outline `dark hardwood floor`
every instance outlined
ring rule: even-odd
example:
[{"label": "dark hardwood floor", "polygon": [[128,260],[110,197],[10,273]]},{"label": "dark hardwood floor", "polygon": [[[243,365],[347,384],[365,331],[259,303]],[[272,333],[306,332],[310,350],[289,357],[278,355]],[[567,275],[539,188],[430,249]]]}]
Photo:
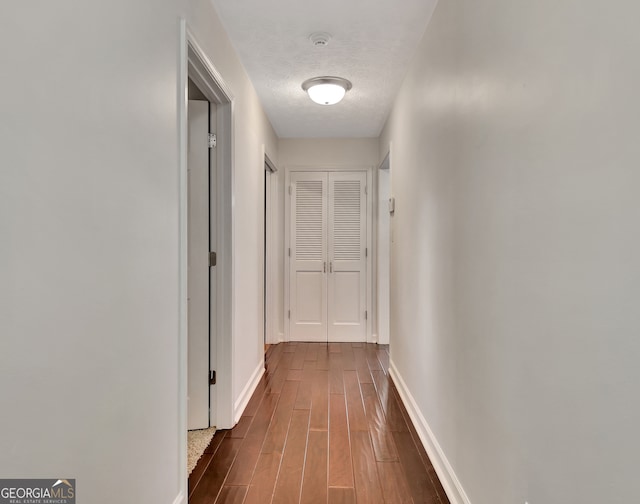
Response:
[{"label": "dark hardwood floor", "polygon": [[230,430],[218,431],[189,478],[190,504],[239,503],[251,504],[372,503],[415,503],[450,504],[387,372],[389,359],[387,347],[369,344],[348,344],[287,343],[270,346],[266,355],[266,371],[237,426]]}]

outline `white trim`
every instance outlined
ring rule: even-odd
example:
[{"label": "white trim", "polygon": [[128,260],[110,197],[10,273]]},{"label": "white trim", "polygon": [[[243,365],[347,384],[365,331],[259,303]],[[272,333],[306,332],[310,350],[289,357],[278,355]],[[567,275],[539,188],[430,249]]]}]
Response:
[{"label": "white trim", "polygon": [[436,438],[404,381],[398,371],[392,359],[389,366],[389,372],[425,449],[434,468],[449,499],[452,504],[471,504],[471,503],[454,471]]},{"label": "white trim", "polygon": [[374,288],[373,267],[374,262],[373,237],[373,202],[374,198],[373,185],[373,167],[368,167],[366,173],[366,218],[366,248],[368,252],[365,258],[366,270],[366,285],[365,290],[366,302],[365,300],[367,314],[365,339],[367,343],[371,343],[375,342],[373,338],[374,327],[373,322],[375,313],[373,299]]},{"label": "white trim", "polygon": [[263,316],[265,335],[265,344],[273,344],[278,343],[277,338],[278,314],[279,309],[277,299],[277,284],[276,275],[278,264],[277,236],[278,177],[276,165],[270,159],[263,143],[262,148],[265,171],[264,181],[265,186],[263,207],[265,211],[264,247],[261,253],[261,262],[263,269],[261,274],[264,299],[263,305],[264,311]]},{"label": "white trim", "polygon": [[257,386],[265,372],[264,362],[261,360],[252,375],[252,376],[245,386],[234,405],[234,424],[238,422]]},{"label": "white trim", "polygon": [[284,238],[284,246],[283,253],[284,257],[283,266],[283,274],[284,278],[283,287],[283,304],[282,308],[283,318],[283,327],[284,331],[283,338],[284,343],[290,341],[290,298],[289,293],[290,271],[290,216],[291,194],[290,167],[285,167],[285,175],[283,196],[285,200],[284,203],[284,226],[282,235]]},{"label": "white trim", "polygon": [[[196,37],[185,22],[187,38],[188,44],[202,64],[202,67],[194,69],[197,70],[190,76],[195,83],[201,87],[201,90],[209,92],[213,94],[214,101],[218,103],[229,103],[233,102],[234,97],[221,75],[206,54],[206,52],[198,42]],[[211,86],[212,81],[214,85]]]},{"label": "white trim", "polygon": [[[372,266],[374,269],[372,276],[373,280],[372,285],[373,296],[372,309],[372,316],[375,334],[373,342],[384,344],[389,344],[389,331],[388,326],[386,332],[386,341],[380,341],[382,332],[380,328],[380,314],[381,310],[380,301],[380,279],[379,275],[380,267],[380,256],[379,243],[380,225],[379,214],[381,205],[388,209],[388,201],[380,201],[380,170],[389,170],[389,175],[391,178],[391,142],[383,160],[373,172],[374,180],[373,197],[375,198],[372,213],[373,224],[372,241]],[[389,254],[387,267],[389,276],[388,281],[390,284],[391,243],[389,243]],[[391,179],[389,179],[389,195],[391,195]],[[393,225],[390,219],[389,226]]]},{"label": "white trim", "polygon": [[265,146],[263,145],[264,156],[265,160],[265,164],[272,173],[276,173],[278,171],[277,168],[266,153]]},{"label": "white trim", "polygon": [[[187,25],[184,19],[179,20],[179,61],[177,95],[178,112],[177,117],[178,125],[178,159],[179,221],[178,226],[179,272],[178,276],[179,286],[178,367],[178,420],[177,424],[178,450],[178,481],[179,497],[186,495],[188,487],[187,460],[187,380],[188,353],[187,322],[187,245],[188,241],[187,226],[188,205],[187,186],[187,152],[188,148],[187,131],[187,78],[188,72]],[[175,502],[181,502],[177,498]]]},{"label": "white trim", "polygon": [[187,500],[182,492],[180,492],[180,494],[174,499],[173,504],[186,504],[187,502]]}]

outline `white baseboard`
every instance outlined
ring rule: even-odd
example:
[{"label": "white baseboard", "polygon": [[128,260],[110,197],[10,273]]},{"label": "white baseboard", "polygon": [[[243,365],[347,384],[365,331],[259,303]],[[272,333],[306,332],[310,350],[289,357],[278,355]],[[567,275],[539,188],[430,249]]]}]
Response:
[{"label": "white baseboard", "polygon": [[284,333],[279,333],[278,338],[278,343],[281,343],[285,341],[284,337]]},{"label": "white baseboard", "polygon": [[471,503],[453,469],[445,455],[433,432],[429,426],[408,388],[398,371],[393,361],[391,361],[389,368],[390,375],[398,391],[417,432],[445,491],[451,503],[452,504],[471,504]]},{"label": "white baseboard", "polygon": [[261,360],[255,370],[247,384],[245,386],[234,405],[234,423],[238,422],[265,371],[264,362]]},{"label": "white baseboard", "polygon": [[181,493],[177,496],[173,502],[173,504],[187,504],[187,500],[182,492],[179,492]]}]

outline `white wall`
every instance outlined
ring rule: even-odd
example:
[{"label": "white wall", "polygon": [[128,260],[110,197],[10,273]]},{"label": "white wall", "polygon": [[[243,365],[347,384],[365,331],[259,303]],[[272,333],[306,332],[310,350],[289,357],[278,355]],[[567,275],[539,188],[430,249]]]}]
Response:
[{"label": "white wall", "polygon": [[245,401],[249,398],[252,391],[246,387],[264,359],[262,281],[263,261],[262,257],[264,192],[264,151],[274,163],[278,163],[277,138],[261,106],[256,93],[229,40],[209,0],[189,0],[188,21],[197,39],[230,89],[234,97],[234,157],[235,161],[234,184],[234,250],[233,254],[235,286],[233,328],[234,342],[233,359],[234,373],[233,394],[236,420],[241,414]]},{"label": "white wall", "polygon": [[[3,68],[0,78],[0,286],[0,394],[3,412],[0,422],[0,474],[4,477],[76,477],[79,502],[104,503],[113,502],[172,503],[179,493],[178,408],[178,340],[179,314],[177,97],[179,17],[186,15],[186,3],[179,0],[84,2],[61,0],[54,2],[2,2],[0,17],[7,21],[0,32],[0,51]],[[257,290],[259,265],[257,248],[262,176],[261,146],[265,142],[270,157],[277,158],[275,137],[261,111],[256,97],[206,1],[190,4],[189,21],[232,88],[236,101],[236,325],[235,384],[237,395],[261,361]]]},{"label": "white wall", "polygon": [[280,260],[277,277],[281,280],[278,287],[279,295],[280,316],[279,320],[280,334],[284,337],[284,301],[285,255],[284,250],[285,234],[285,198],[289,194],[284,186],[285,182],[285,169],[293,167],[316,167],[320,169],[330,167],[356,168],[378,166],[378,138],[283,138],[278,141],[279,168],[278,177],[280,192],[278,228],[279,227]]},{"label": "white wall", "polygon": [[0,247],[0,395],[4,409],[0,423],[0,474],[4,477],[76,477],[79,502],[106,503],[115,500],[111,490],[128,502],[171,503],[178,494],[178,276],[177,65],[179,0],[88,2],[62,0],[54,2],[2,2],[0,17],[7,21],[0,32],[0,51],[3,64],[0,92],[0,227],[3,241]]},{"label": "white wall", "polygon": [[378,166],[378,138],[282,138],[278,142],[280,165],[285,166],[360,166]]},{"label": "white wall", "polygon": [[451,0],[439,3],[400,92],[381,139],[381,156],[392,142],[392,189],[396,199],[392,269],[391,359],[473,504],[625,503],[638,501],[640,404],[637,400],[640,312],[636,305],[640,295],[640,206],[638,202],[640,147],[640,103],[637,92],[640,81],[640,35],[635,26],[640,10],[636,2],[561,1],[545,0],[534,2]]}]

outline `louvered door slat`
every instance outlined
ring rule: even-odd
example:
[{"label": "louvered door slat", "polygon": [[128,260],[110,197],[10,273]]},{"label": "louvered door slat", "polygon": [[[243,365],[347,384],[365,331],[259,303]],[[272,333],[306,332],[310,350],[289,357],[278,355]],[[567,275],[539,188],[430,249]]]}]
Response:
[{"label": "louvered door slat", "polygon": [[290,268],[290,304],[291,308],[290,331],[290,339],[296,341],[326,341],[327,327],[327,290],[325,274],[325,266],[327,251],[326,235],[327,223],[327,173],[303,172],[294,172],[291,176],[292,195],[291,200],[291,242],[292,250]]},{"label": "louvered door slat", "polygon": [[366,261],[365,256],[366,230],[366,198],[365,194],[366,176],[365,172],[331,172],[329,176],[329,207],[328,236],[330,271],[328,278],[328,341],[366,341]]},{"label": "louvered door slat", "polygon": [[361,200],[360,196],[361,190],[361,183],[357,180],[339,180],[334,182],[333,189],[333,203],[334,207],[333,218],[333,226],[334,244],[333,255],[335,261],[352,260],[358,261],[360,257],[361,239]]},{"label": "louvered door slat", "polygon": [[295,216],[296,236],[296,240],[295,247],[297,260],[323,260],[323,242],[324,238],[323,233],[323,181],[319,180],[302,180],[297,182],[296,187],[296,212]]}]

